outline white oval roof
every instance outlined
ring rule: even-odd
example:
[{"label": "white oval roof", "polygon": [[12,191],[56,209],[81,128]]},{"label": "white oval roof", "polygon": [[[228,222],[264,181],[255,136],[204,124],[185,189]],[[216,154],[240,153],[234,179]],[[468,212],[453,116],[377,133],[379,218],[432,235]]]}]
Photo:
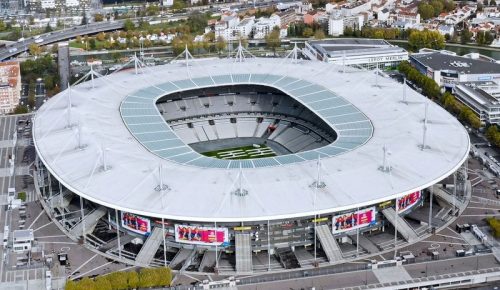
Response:
[{"label": "white oval roof", "polygon": [[[402,102],[403,86],[388,78],[378,77],[377,86],[374,72],[348,69],[346,73],[339,72],[339,67],[327,63],[304,61],[293,65],[289,60],[267,59],[248,59],[242,63],[217,59],[195,60],[187,69],[185,63],[143,68],[138,76],[129,70],[94,80],[94,89],[90,81],[71,88],[72,113],[68,114],[69,90],[64,91],[51,99],[36,113],[34,127],[34,141],[39,156],[51,172],[69,189],[94,202],[113,208],[144,215],[181,220],[204,221],[247,221],[288,218],[333,212],[380,202],[427,187],[452,173],[465,161],[469,150],[469,138],[463,126],[443,109],[407,87],[407,103]],[[249,192],[246,196],[234,196],[238,177],[240,161],[227,161],[203,157],[181,142],[163,120],[154,106],[154,102],[163,95],[186,89],[226,84],[263,84],[280,89],[313,111],[337,131],[339,138],[332,144],[312,151],[276,157],[268,162],[258,159],[241,161],[243,169],[243,188]],[[315,191],[311,184],[317,179],[317,155],[321,155],[321,179],[327,186],[316,191],[316,205],[314,199]],[[426,141],[428,148],[421,150],[423,139],[423,122],[426,102],[429,102]],[[388,162],[392,169],[390,173],[381,172],[384,144],[389,150]],[[102,153],[104,149],[108,170],[103,170]],[[158,190],[161,183],[167,184],[168,190]],[[85,149],[79,149],[78,134]],[[148,146],[151,142],[163,144],[156,147]],[[160,164],[163,178],[159,178]]]}]

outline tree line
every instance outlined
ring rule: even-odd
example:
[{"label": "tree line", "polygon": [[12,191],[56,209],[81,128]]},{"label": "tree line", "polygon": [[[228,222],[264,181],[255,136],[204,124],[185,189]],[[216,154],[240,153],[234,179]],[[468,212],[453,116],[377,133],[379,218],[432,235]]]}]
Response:
[{"label": "tree line", "polygon": [[490,125],[487,129],[485,133],[485,135],[489,142],[494,145],[498,147],[500,147],[500,133],[499,129],[497,125]]},{"label": "tree line", "polygon": [[458,101],[456,99],[451,93],[447,92],[441,93],[439,86],[433,79],[425,75],[421,74],[418,70],[411,66],[409,62],[403,61],[398,65],[398,70],[405,75],[407,79],[414,83],[419,87],[422,88],[422,93],[430,99],[439,103],[450,112],[458,117],[458,119],[476,129],[481,128],[481,123],[479,117],[469,108]]},{"label": "tree line", "polygon": [[66,281],[65,290],[124,290],[142,288],[163,287],[170,286],[172,279],[172,274],[170,268],[166,267],[161,267],[159,268],[142,268],[139,272],[133,271],[124,272],[124,271],[111,273],[106,275],[99,276],[93,279],[86,277],[78,281],[70,280]]}]

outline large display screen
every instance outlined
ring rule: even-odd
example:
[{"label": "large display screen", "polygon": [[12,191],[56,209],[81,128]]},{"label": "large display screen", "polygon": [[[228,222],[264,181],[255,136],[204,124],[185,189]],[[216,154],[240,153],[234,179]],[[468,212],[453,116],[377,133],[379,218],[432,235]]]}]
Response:
[{"label": "large display screen", "polygon": [[411,193],[397,199],[398,212],[400,213],[405,211],[412,207],[413,206],[419,201],[421,197],[421,193],[420,191],[416,191],[416,192]]},{"label": "large display screen", "polygon": [[332,231],[334,234],[347,231],[375,224],[376,222],[376,211],[375,207],[369,207],[371,208],[362,209],[358,211],[343,214],[334,216],[332,221],[333,227]]},{"label": "large display screen", "polygon": [[194,244],[207,245],[223,245],[229,243],[228,232],[228,228],[217,227],[219,228],[211,227],[203,227],[195,226],[183,225],[175,224],[175,241],[182,243]]},{"label": "large display screen", "polygon": [[151,224],[149,219],[134,214],[123,212],[121,212],[121,226],[124,228],[137,233],[144,235],[150,234],[151,230]]}]

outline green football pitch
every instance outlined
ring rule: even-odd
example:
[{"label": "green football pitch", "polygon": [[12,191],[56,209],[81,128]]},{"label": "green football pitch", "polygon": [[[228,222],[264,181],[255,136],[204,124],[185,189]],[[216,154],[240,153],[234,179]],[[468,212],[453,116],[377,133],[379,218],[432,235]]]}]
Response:
[{"label": "green football pitch", "polygon": [[263,144],[259,145],[255,145],[239,147],[223,149],[219,150],[206,152],[202,153],[203,155],[220,159],[229,159],[233,160],[238,159],[250,159],[257,158],[272,157],[277,155],[271,148]]}]

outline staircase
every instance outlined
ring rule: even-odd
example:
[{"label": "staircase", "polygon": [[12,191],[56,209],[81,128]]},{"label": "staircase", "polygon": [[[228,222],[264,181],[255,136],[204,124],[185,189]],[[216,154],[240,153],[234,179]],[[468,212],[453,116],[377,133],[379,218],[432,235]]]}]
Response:
[{"label": "staircase", "polygon": [[334,238],[329,226],[327,225],[319,225],[316,229],[316,233],[318,237],[324,251],[330,263],[334,263],[343,260],[342,253],[337,243]]},{"label": "staircase", "polygon": [[397,231],[402,235],[405,240],[411,243],[415,241],[419,238],[417,234],[405,220],[398,215],[396,217],[396,213],[394,209],[395,208],[390,207],[383,210],[382,209],[382,213],[391,224],[395,225],[397,219]]},{"label": "staircase", "polygon": [[252,260],[251,251],[251,241],[250,234],[243,233],[239,233],[235,235],[235,240],[236,248],[235,246],[236,256],[236,269],[237,273],[249,273],[253,272]]},{"label": "staircase", "polygon": [[159,247],[163,240],[162,233],[162,229],[155,226],[150,236],[146,240],[144,244],[138,254],[136,258],[136,262],[142,265],[149,265],[153,259]]}]

